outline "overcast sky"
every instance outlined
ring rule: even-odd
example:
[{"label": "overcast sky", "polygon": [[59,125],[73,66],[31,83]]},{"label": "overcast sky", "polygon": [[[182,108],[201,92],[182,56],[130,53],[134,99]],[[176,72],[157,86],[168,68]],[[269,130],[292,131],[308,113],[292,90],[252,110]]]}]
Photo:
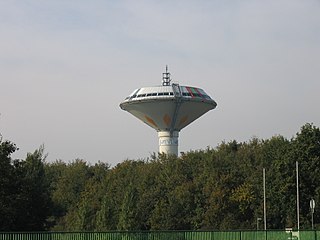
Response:
[{"label": "overcast sky", "polygon": [[45,1],[33,0],[2,0],[0,5],[0,132],[4,138],[13,141],[20,149],[13,157],[25,158],[27,152],[32,152],[43,143],[50,162],[59,159],[67,162],[80,157],[94,164],[99,160],[114,165],[127,159],[146,158],[158,150],[158,136],[154,130],[119,108],[119,103],[137,87],[161,85],[162,73],[168,63],[173,80],[181,84],[203,88],[218,104],[217,108],[211,111],[181,131],[179,151],[188,151],[215,147],[223,141],[249,141],[253,136],[265,139],[279,134],[289,138],[293,137],[305,123],[311,122],[320,128],[320,0],[272,0],[268,1],[248,0],[231,1],[211,0],[160,0],[109,0],[49,0]]}]

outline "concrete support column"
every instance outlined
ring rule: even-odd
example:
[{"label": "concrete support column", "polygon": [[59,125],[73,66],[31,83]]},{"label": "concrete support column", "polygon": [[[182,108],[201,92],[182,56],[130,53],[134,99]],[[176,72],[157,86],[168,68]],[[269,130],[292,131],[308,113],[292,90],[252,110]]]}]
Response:
[{"label": "concrete support column", "polygon": [[178,142],[179,132],[177,131],[169,132],[171,131],[160,131],[159,133],[158,131],[159,143],[159,153],[164,153],[168,155],[174,155],[178,156]]}]

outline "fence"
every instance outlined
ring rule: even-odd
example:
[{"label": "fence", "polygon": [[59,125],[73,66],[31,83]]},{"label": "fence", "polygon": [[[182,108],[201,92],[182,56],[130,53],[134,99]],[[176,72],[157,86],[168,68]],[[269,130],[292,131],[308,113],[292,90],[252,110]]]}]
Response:
[{"label": "fence", "polygon": [[0,232],[0,240],[320,240],[320,231],[302,231],[298,232],[286,231],[153,231],[147,232]]}]

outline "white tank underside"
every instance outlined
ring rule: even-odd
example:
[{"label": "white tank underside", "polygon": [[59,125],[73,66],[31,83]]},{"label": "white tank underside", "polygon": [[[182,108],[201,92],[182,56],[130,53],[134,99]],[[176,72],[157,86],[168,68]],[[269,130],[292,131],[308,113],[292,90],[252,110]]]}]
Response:
[{"label": "white tank underside", "polygon": [[179,131],[210,110],[214,109],[217,105],[215,101],[208,96],[202,89],[192,87],[180,86],[176,84],[169,85],[171,86],[148,87],[135,90],[132,94],[123,101],[120,105],[122,109],[127,111],[157,131],[159,139],[159,152],[161,153],[178,155],[178,143]]}]

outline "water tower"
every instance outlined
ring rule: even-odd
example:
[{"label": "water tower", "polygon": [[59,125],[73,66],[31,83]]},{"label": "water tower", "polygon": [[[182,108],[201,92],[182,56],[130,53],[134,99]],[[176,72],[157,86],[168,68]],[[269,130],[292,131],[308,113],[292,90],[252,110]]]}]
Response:
[{"label": "water tower", "polygon": [[120,108],[130,113],[157,131],[159,139],[159,153],[164,153],[170,155],[174,155],[178,156],[178,139],[180,130],[182,129],[210,110],[214,109],[218,104],[202,89],[188,86],[180,86],[179,84],[171,83],[171,77],[166,66],[166,71],[163,75],[162,84],[161,86],[139,88],[134,91],[120,104]]}]

